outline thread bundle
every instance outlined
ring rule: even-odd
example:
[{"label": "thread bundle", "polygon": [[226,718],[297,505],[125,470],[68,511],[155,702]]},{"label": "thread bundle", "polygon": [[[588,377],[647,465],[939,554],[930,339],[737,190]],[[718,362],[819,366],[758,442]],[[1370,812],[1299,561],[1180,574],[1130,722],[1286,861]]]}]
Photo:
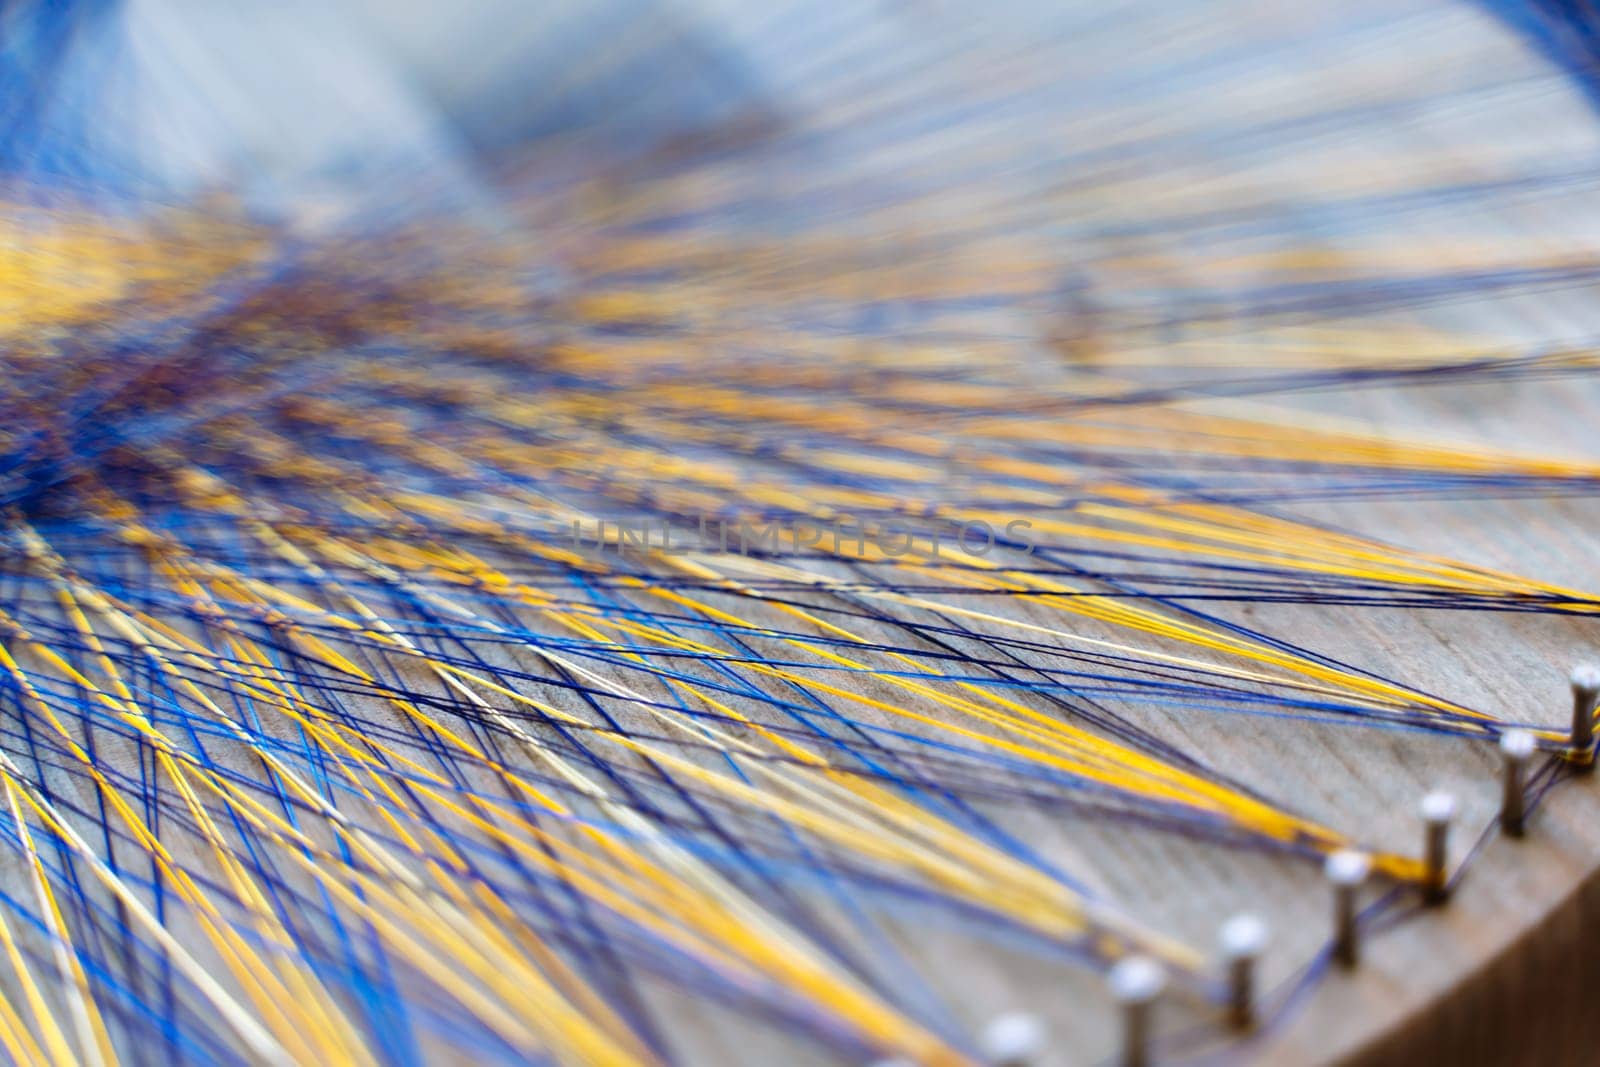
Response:
[{"label": "thread bundle", "polygon": [[[0,782],[5,798],[0,1043],[15,1061],[419,1062],[434,1059],[625,1063],[681,1059],[662,1005],[670,994],[779,1028],[834,1055],[960,1063],[971,1040],[921,998],[925,977],[892,942],[903,909],[984,939],[1017,939],[1094,968],[1140,951],[1206,991],[1206,958],[1011,827],[1008,812],[1268,852],[1300,866],[1364,842],[1361,828],[1313,819],[1166,727],[1219,718],[1244,737],[1264,718],[1481,746],[1522,727],[1553,749],[1564,735],[1422,687],[1404,662],[1377,671],[1239,609],[1589,617],[1594,593],[1426,551],[1316,518],[1318,507],[1495,496],[1529,509],[1595,492],[1600,467],[1588,460],[1382,430],[1329,412],[1342,401],[1452,387],[1584,381],[1597,366],[1591,341],[1538,325],[1596,271],[1587,246],[1501,225],[1585,194],[1588,150],[1500,140],[1446,174],[1433,148],[1395,149],[1377,175],[1333,169],[1297,203],[1255,202],[1251,183],[1281,160],[1404,116],[1517,107],[1566,83],[1451,7],[1386,16],[1375,7],[1320,35],[1291,24],[1245,51],[1286,63],[1427,23],[1461,33],[1434,74],[1378,84],[1369,100],[1289,99],[1225,121],[1165,114],[1175,101],[1249,84],[1261,71],[1222,49],[1056,77],[1075,24],[1027,45],[941,23],[914,79],[888,62],[823,65],[804,117],[698,146],[672,145],[622,161],[552,136],[490,170],[501,224],[444,212],[349,217],[328,230],[222,198],[156,202],[30,178],[11,187],[1,268]],[[1424,229],[1442,213],[1482,221],[1467,238],[1390,245],[1375,231],[1400,216]],[[839,529],[858,537],[727,542],[727,529]],[[1440,326],[1460,306],[1517,320],[1499,334]],[[1402,885],[1423,879],[1416,857],[1374,848],[1376,870]],[[991,544],[906,538],[885,533],[982,527]],[[1007,55],[1007,76],[953,95],[949,85]],[[683,535],[671,549],[623,538],[648,523]]]}]

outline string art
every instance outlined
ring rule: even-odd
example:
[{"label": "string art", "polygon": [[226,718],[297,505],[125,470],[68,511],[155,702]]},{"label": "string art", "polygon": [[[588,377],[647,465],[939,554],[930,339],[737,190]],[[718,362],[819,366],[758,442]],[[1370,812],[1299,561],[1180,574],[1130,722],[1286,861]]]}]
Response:
[{"label": "string art", "polygon": [[[515,134],[461,158],[474,192],[465,206],[408,171],[322,199],[150,182],[103,138],[117,7],[37,5],[0,17],[6,190],[0,234],[0,1046],[14,1063],[976,1062],[985,1018],[1011,1003],[1054,1004],[1060,1062],[1089,1062],[1112,1049],[1100,973],[1132,953],[1159,959],[1190,1006],[1161,1046],[1173,1055],[1232,1055],[1208,933],[1225,907],[1268,897],[1285,946],[1263,999],[1262,1030],[1290,1025],[1330,967],[1318,872],[1332,852],[1367,850],[1382,888],[1361,921],[1399,924],[1426,874],[1413,840],[1411,775],[1484,783],[1464,814],[1472,833],[1492,823],[1494,744],[1512,727],[1536,733],[1530,804],[1570,773],[1563,707],[1528,704],[1593,638],[1595,568],[1578,565],[1600,477],[1585,401],[1593,396],[1596,138],[1581,33],[1541,9],[1375,2],[1350,5],[1138,5],[1107,14],[1000,5],[761,5],[719,26],[770,86],[703,130],[642,143],[593,124]],[[650,53],[617,43],[570,57],[569,97],[619,83],[650,94]]]}]

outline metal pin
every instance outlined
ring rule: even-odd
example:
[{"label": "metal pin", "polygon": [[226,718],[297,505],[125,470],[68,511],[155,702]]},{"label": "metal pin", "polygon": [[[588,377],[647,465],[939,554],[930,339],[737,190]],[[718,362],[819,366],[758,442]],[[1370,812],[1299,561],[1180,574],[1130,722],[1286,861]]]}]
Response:
[{"label": "metal pin", "polygon": [[1570,738],[1570,746],[1575,757],[1574,768],[1582,772],[1592,771],[1594,761],[1594,711],[1597,699],[1600,695],[1600,667],[1592,664],[1582,664],[1572,669],[1571,684],[1573,695],[1573,717]]},{"label": "metal pin", "polygon": [[1229,991],[1229,1023],[1237,1029],[1248,1029],[1254,1024],[1255,1014],[1256,965],[1268,942],[1268,931],[1264,922],[1254,914],[1242,913],[1229,918],[1220,928],[1218,942],[1226,966]]},{"label": "metal pin", "polygon": [[1423,878],[1423,894],[1425,905],[1436,906],[1448,899],[1448,835],[1457,807],[1454,795],[1440,791],[1434,791],[1425,795],[1419,805],[1419,813],[1424,823]]},{"label": "metal pin", "polygon": [[1008,1013],[993,1019],[980,1036],[980,1049],[986,1062],[994,1067],[1029,1067],[1042,1053],[1046,1039],[1045,1027],[1037,1017],[1026,1013]]},{"label": "metal pin", "polygon": [[1334,891],[1334,935],[1333,952],[1335,960],[1344,967],[1351,968],[1357,965],[1359,958],[1356,903],[1357,890],[1365,881],[1371,871],[1371,859],[1367,854],[1352,850],[1340,850],[1329,855],[1325,862],[1325,874]]},{"label": "metal pin", "polygon": [[1222,952],[1222,962],[1227,969],[1227,1022],[1238,1030],[1248,1030],[1256,1021],[1256,962],[1267,947],[1267,925],[1249,912],[1241,912],[1228,920],[1216,934],[1216,941]]},{"label": "metal pin", "polygon": [[1525,829],[1525,785],[1526,767],[1536,748],[1536,738],[1530,730],[1512,729],[1503,733],[1498,742],[1503,761],[1503,794],[1499,820],[1502,831],[1508,837],[1521,838]]},{"label": "metal pin", "polygon": [[1110,971],[1108,981],[1111,994],[1122,1008],[1124,1027],[1121,1060],[1122,1067],[1147,1067],[1149,1060],[1151,1017],[1154,1003],[1166,986],[1166,974],[1161,965],[1148,957],[1130,956],[1119,961]]}]

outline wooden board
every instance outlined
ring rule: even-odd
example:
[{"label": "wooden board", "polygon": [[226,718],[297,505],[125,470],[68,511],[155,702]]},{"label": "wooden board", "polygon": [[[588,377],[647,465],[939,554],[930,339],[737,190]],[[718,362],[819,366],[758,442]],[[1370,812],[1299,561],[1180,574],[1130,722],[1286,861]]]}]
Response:
[{"label": "wooden board", "polygon": [[[1153,710],[1136,716],[1138,724],[1315,819],[1386,849],[1415,854],[1422,846],[1416,803],[1429,788],[1448,788],[1463,805],[1453,844],[1475,854],[1449,907],[1414,915],[1370,937],[1360,971],[1318,978],[1281,1003],[1329,936],[1330,897],[1317,865],[1093,823],[1051,810],[1006,810],[1007,827],[1155,927],[1195,946],[1210,946],[1221,918],[1240,909],[1259,911],[1276,933],[1263,973],[1279,1014],[1250,1040],[1229,1045],[1212,1013],[1176,997],[1161,1008],[1162,1061],[1210,1057],[1258,1063],[1587,1062],[1599,1024],[1582,1008],[1597,967],[1586,946],[1600,911],[1600,828],[1594,779],[1565,781],[1541,804],[1525,842],[1502,841],[1495,829],[1500,759],[1491,744],[1265,718],[1184,716]],[[1590,619],[1264,605],[1217,611],[1308,647],[1508,718],[1564,729],[1570,717],[1567,669],[1600,653],[1600,631]],[[1196,205],[1296,203],[1311,188],[1382,187],[1391,170],[1463,161],[1463,181],[1485,157],[1485,140],[1504,135],[1507,159],[1536,139],[1563,159],[1593,144],[1593,118],[1577,89],[1541,83],[1538,93],[1495,92],[1469,123],[1446,105],[1259,157],[1243,165],[1209,161],[1203,153],[1162,158],[1161,188],[1193,182],[1178,198]],[[1106,1062],[1116,1054],[1118,1019],[1099,979],[1023,944],[974,943],[928,917],[907,917],[897,940],[969,1035],[1004,1011],[1031,1011],[1046,1021],[1053,1041],[1044,1065]],[[1301,508],[1298,514],[1397,544],[1585,589],[1600,588],[1596,501],[1487,499]],[[1600,389],[1571,381],[1376,389],[1293,398],[1288,404],[1408,437],[1578,458],[1600,457]],[[1376,92],[1371,72],[1410,73],[1420,83],[1466,76],[1458,57],[1471,54],[1499,75],[1520,64],[1530,78],[1549,78],[1550,68],[1484,13],[1453,6],[1416,8],[1357,57],[1335,45],[1316,54],[1330,65],[1279,72],[1287,91],[1332,98]],[[1584,247],[1599,221],[1584,199],[1510,205],[1496,217],[1399,216],[1380,228],[1328,237],[1325,249],[1359,272],[1423,260],[1460,239],[1526,240],[1528,250]],[[1329,324],[1308,313],[1278,321],[1401,334],[1417,329],[1514,345],[1588,333],[1589,289],[1450,301]],[[1114,266],[1090,290],[1101,351],[1146,340],[1163,304],[1122,289]],[[815,1051],[758,1041],[719,1022],[679,1029],[687,1062],[738,1062],[759,1048],[764,1062],[814,1062]],[[1212,291],[1203,249],[1161,233],[1115,254],[1170,256],[1170,282],[1181,299]],[[1221,91],[1185,100],[1185,117],[1202,126],[1241,99]],[[1254,343],[1253,325],[1223,323],[1198,330],[1208,344]],[[1143,187],[1137,174],[1132,188],[1108,189],[1105,210],[1138,218],[1128,201]],[[1090,205],[1057,199],[1032,213],[1089,214]],[[1303,235],[1288,231],[1255,244],[1254,251],[1280,237],[1289,264]],[[1242,23],[1243,8],[1209,12],[1224,27]],[[1300,12],[1288,4],[1268,15],[1292,21]],[[1147,12],[1154,34],[1162,13]]]},{"label": "wooden board", "polygon": [[[1585,169],[1600,153],[1600,126],[1579,87],[1487,13],[1465,5],[1367,2],[1337,10],[1291,3],[1088,9],[1050,47],[1036,47],[1022,13],[934,6],[927,19],[864,16],[772,76],[795,83],[726,155],[713,137],[626,165],[526,209],[558,313],[606,292],[561,293],[560,267],[607,279],[606,242],[626,265],[628,222],[684,219],[733,187],[774,213],[686,236],[697,266],[671,266],[676,333],[648,354],[675,370],[677,397],[784,363],[762,346],[774,324],[876,308],[874,294],[958,290],[991,267],[1019,288],[949,316],[977,340],[907,340],[929,367],[978,366],[1021,407],[1033,393],[1090,394],[1117,383],[1180,389],[1180,410],[1600,464],[1600,384],[1568,365],[1560,375],[1395,381],[1207,398],[1205,389],[1277,367],[1385,368],[1446,353],[1518,354],[1591,345],[1600,227]],[[1496,833],[1500,761],[1491,741],[1363,721],[1314,721],[1269,705],[1223,713],[1133,698],[1116,704],[1126,722],[1205,769],[1371,849],[1412,856],[1422,847],[1416,802],[1434,788],[1460,798],[1454,857],[1470,856],[1448,907],[1386,913],[1355,973],[1322,972],[1331,912],[1318,854],[1252,848],[1053,796],[988,794],[974,805],[1037,858],[1144,928],[1206,954],[1224,917],[1244,909],[1262,914],[1276,936],[1263,966],[1264,1024],[1247,1040],[1228,1032],[1208,999],[1177,989],[1159,1006],[1158,1059],[1263,1063],[1586,1062],[1600,1027],[1585,1006],[1597,965],[1584,947],[1600,930],[1600,775],[1562,782],[1542,799],[1523,842]],[[1106,1062],[1117,1055],[1120,1021],[1099,972],[1057,939],[965,921],[960,911],[897,898],[865,923],[819,890],[810,915],[857,959],[862,978],[965,1054],[997,1015],[1031,1012],[1052,1035],[1039,1067]],[[1569,721],[1568,669],[1600,654],[1595,616],[1241,599],[1206,602],[1211,615],[1463,706],[1559,732]],[[1586,485],[1567,495],[1282,501],[1275,513],[1475,565],[1600,594],[1600,504]],[[683,1064],[850,1064],[841,1034],[784,1033],[738,1003],[713,1005],[648,975],[638,989]],[[894,130],[906,72],[872,61],[899,28],[931,113],[950,123],[880,150],[854,132]],[[851,707],[862,724],[926,740],[947,711],[873,673],[848,675],[857,693],[903,704],[921,720]],[[889,367],[901,337],[856,338],[847,327],[802,337],[823,387],[857,371],[855,344]],[[1127,631],[1038,602],[987,594],[962,602],[1095,642],[1127,640]],[[921,458],[937,473],[920,504],[960,502],[975,476],[962,432],[934,423],[916,429],[953,446]],[[1060,105],[977,122],[949,119],[1001,69]],[[804,456],[748,449],[728,469],[777,484]],[[615,729],[643,735],[660,727],[645,704],[617,700]],[[925,639],[872,619],[854,625],[865,638],[930,650]],[[890,204],[836,219],[814,205],[866,191]],[[1141,647],[1221,667],[1226,658],[1153,635]],[[59,767],[51,786],[92,812],[93,787]],[[416,725],[374,697],[369,720],[390,737]],[[547,671],[532,649],[494,649],[484,661]],[[568,688],[529,682],[536,699],[588,713]],[[173,928],[217,974],[221,958],[180,917]],[[748,25],[709,1],[701,13],[737,42]],[[28,894],[32,870],[20,863],[0,872],[6,893]],[[971,188],[939,186],[941,173],[962,165],[985,177]],[[213,760],[248,775],[257,755],[240,745]],[[440,715],[467,732],[477,711],[459,698]],[[774,606],[744,606],[753,621],[796,630]],[[666,683],[620,673],[614,681],[664,698]],[[436,1034],[425,1050],[443,1063],[468,1059]],[[135,745],[98,750],[132,777]],[[600,824],[612,811],[591,795],[571,802]],[[317,584],[308,569],[281,581],[311,599]],[[829,559],[817,573],[859,577],[858,565]],[[717,765],[728,754],[708,745],[683,759]],[[655,773],[648,758],[617,752],[618,766]],[[1412,893],[1378,881],[1366,900]],[[777,658],[780,641],[764,634],[750,645]],[[354,798],[348,809],[369,820],[378,802]],[[539,342],[563,351],[562,319]],[[23,941],[42,959],[50,942],[33,931]],[[473,765],[471,785],[493,786],[487,766]],[[809,602],[849,607],[841,595],[820,591]],[[671,241],[639,244],[672,262]],[[970,727],[973,739],[1001,735],[991,722]],[[699,361],[662,356],[680,341]],[[442,682],[416,667],[417,690]]]}]

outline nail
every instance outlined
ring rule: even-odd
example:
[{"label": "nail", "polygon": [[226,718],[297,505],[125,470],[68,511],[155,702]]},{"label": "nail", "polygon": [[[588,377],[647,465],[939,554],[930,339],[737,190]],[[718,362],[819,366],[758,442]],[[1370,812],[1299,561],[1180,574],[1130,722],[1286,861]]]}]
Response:
[{"label": "nail", "polygon": [[1502,831],[1507,837],[1521,838],[1525,831],[1525,790],[1526,768],[1536,748],[1536,739],[1531,731],[1520,729],[1511,729],[1503,733],[1498,742],[1503,761],[1503,794],[1499,819]]},{"label": "nail", "polygon": [[1346,968],[1353,968],[1358,962],[1359,954],[1356,906],[1357,889],[1366,881],[1371,869],[1371,859],[1367,854],[1352,850],[1341,850],[1328,855],[1325,864],[1325,875],[1333,889],[1334,903],[1334,935],[1333,954],[1336,961]]},{"label": "nail", "polygon": [[1455,797],[1447,792],[1433,791],[1423,797],[1419,806],[1419,812],[1424,823],[1423,880],[1424,902],[1431,907],[1441,904],[1448,898],[1448,835],[1457,807]]},{"label": "nail", "polygon": [[980,1040],[980,1049],[988,1063],[996,1067],[1030,1067],[1043,1051],[1046,1039],[1046,1032],[1042,1022],[1034,1015],[1018,1012],[1004,1014],[994,1019],[985,1029]]},{"label": "nail", "polygon": [[1109,973],[1108,984],[1113,997],[1121,1007],[1124,1023],[1121,1062],[1124,1067],[1148,1067],[1151,1019],[1154,1004],[1166,986],[1166,974],[1161,965],[1148,957],[1130,956],[1118,962]]},{"label": "nail", "polygon": [[1220,927],[1218,939],[1227,972],[1230,1024],[1237,1029],[1249,1029],[1255,1019],[1256,964],[1267,945],[1268,930],[1264,922],[1254,914],[1242,913],[1231,917]]}]

